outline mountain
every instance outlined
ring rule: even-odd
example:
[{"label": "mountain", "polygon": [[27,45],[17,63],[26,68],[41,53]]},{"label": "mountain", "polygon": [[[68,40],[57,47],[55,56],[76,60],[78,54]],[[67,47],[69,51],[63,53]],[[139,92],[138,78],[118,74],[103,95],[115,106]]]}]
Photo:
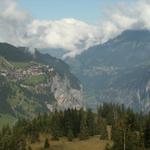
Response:
[{"label": "mountain", "polygon": [[49,54],[54,57],[61,59],[66,52],[66,50],[65,49],[55,48],[46,48],[44,49],[39,49],[40,52],[45,54]]},{"label": "mountain", "polygon": [[90,106],[96,107],[97,103],[109,102],[113,102],[123,104],[127,106],[132,107],[137,111],[146,111],[150,110],[150,31],[146,30],[128,30],[123,32],[118,36],[116,38],[112,39],[107,42],[103,44],[92,47],[87,50],[80,55],[72,59],[71,57],[65,61],[71,66],[73,72],[80,80],[83,84],[85,89],[85,96]]},{"label": "mountain", "polygon": [[48,112],[54,110],[55,108],[59,109],[74,108],[78,108],[82,107],[83,103],[82,98],[82,87],[80,82],[69,70],[69,66],[61,60],[53,57],[48,54],[42,54],[37,50],[33,53],[29,52],[28,48],[22,47],[16,47],[6,43],[0,43],[0,120],[4,119],[4,117],[13,118],[17,118],[22,116],[27,117],[32,117],[41,112]]}]

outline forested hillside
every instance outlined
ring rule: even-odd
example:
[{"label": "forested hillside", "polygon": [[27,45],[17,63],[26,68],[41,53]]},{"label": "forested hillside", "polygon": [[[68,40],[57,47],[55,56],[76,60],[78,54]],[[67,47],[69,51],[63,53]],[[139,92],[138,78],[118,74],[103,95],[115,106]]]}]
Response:
[{"label": "forested hillside", "polygon": [[37,50],[33,53],[30,52],[28,48],[20,47],[15,47],[12,45],[5,43],[0,43],[0,129],[3,124],[12,124],[20,117],[33,118],[39,113],[49,112],[54,110],[56,108],[62,110],[69,108],[79,108],[83,106],[82,97],[82,87],[80,81],[71,73],[70,73],[68,65],[61,60],[53,57],[47,54],[42,54]]},{"label": "forested hillside", "polygon": [[[47,114],[40,114],[33,119],[21,119],[11,128],[7,126],[3,127],[3,128],[0,134],[0,150],[36,150],[56,150],[63,149],[64,146],[68,147],[72,143],[78,143],[78,148],[83,149],[83,147],[79,147],[81,145],[87,141],[90,142],[95,141],[98,145],[100,150],[103,150],[105,144],[105,150],[147,150],[150,146],[150,114],[146,115],[141,113],[134,113],[130,108],[126,109],[122,104],[122,106],[110,104],[105,104],[97,109],[97,113],[92,112],[90,109],[86,110],[86,111],[82,109],[78,110],[74,109],[68,109],[64,111],[59,111],[55,110],[55,112]],[[71,148],[66,150],[77,150],[75,145],[76,149]],[[97,149],[93,144],[93,150],[97,150]],[[64,141],[63,145],[60,143]],[[66,141],[67,138],[69,142]]]}]

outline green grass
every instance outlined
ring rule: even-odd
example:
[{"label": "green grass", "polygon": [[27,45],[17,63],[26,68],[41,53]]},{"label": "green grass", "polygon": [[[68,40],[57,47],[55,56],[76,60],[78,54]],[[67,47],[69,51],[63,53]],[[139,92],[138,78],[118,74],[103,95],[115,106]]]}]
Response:
[{"label": "green grass", "polygon": [[16,120],[16,118],[8,114],[0,114],[0,129],[4,126],[9,125],[12,126],[10,125],[14,125],[13,124]]},{"label": "green grass", "polygon": [[5,69],[12,68],[13,67],[11,63],[10,63],[4,58],[0,56],[0,67],[4,68]]},{"label": "green grass", "polygon": [[12,65],[17,69],[21,68],[25,68],[29,66],[29,63],[19,62],[11,62]]},{"label": "green grass", "polygon": [[17,94],[13,97],[10,98],[12,99],[8,99],[8,101],[11,107],[16,108],[16,107],[20,107],[25,113],[29,115],[31,114],[31,115],[35,113],[35,110],[42,107],[35,98],[35,101],[32,97],[29,99],[23,94],[25,93],[19,92],[21,93],[17,92]]},{"label": "green grass", "polygon": [[41,107],[41,106],[35,99],[35,101],[31,99],[27,101],[22,101],[22,105],[21,103],[22,108],[26,113],[27,115],[29,112],[29,115],[33,113],[34,114],[36,109]]},{"label": "green grass", "polygon": [[45,75],[35,75],[37,76],[32,76],[24,81],[24,84],[31,85],[37,85],[35,84],[46,82],[46,78]]}]

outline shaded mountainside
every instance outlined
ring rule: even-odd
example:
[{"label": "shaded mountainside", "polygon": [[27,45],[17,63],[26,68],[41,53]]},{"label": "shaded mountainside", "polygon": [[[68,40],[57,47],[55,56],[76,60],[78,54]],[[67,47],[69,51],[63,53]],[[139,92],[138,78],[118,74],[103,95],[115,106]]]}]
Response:
[{"label": "shaded mountainside", "polygon": [[49,54],[54,57],[61,59],[66,52],[66,50],[65,49],[57,48],[47,48],[45,49],[40,49],[38,50],[42,53]]},{"label": "shaded mountainside", "polygon": [[[140,111],[138,110],[148,111],[150,108],[150,100],[149,96],[150,92],[149,90],[150,72],[150,32],[146,30],[127,30],[117,37],[103,44],[92,47],[73,59],[67,59],[66,61],[71,67],[73,72],[82,82],[85,88],[85,94],[89,104],[97,105],[97,103],[108,102],[112,101],[119,103],[123,103],[134,108],[135,110]],[[96,99],[96,101],[93,100]]]},{"label": "shaded mountainside", "polygon": [[73,81],[72,85],[77,88],[80,88],[79,84],[80,84],[79,80],[72,74],[70,72],[69,67],[66,63],[61,60],[51,56],[48,54],[43,54],[36,50],[34,54],[32,54],[30,53],[28,48],[24,47],[15,47],[12,45],[5,43],[0,43],[0,56],[2,56],[9,61],[20,62],[24,62],[35,61],[40,63],[49,65],[49,66],[54,68],[61,76],[63,76],[67,75],[72,83]]},{"label": "shaded mountainside", "polygon": [[76,107],[77,108],[82,106],[82,89],[81,84],[77,78],[71,73],[70,73],[68,65],[61,60],[53,57],[47,54],[42,54],[36,50],[32,55],[27,48],[19,47],[15,47],[9,44],[5,43],[0,43],[0,120],[4,114],[8,114],[16,118],[20,116],[31,117],[40,112],[47,112],[51,111],[56,107],[59,109],[72,108]]}]

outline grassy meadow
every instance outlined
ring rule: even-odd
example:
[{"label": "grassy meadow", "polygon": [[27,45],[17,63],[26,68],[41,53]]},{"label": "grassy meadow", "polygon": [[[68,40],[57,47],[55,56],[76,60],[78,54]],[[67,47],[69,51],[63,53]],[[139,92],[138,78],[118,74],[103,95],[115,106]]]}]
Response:
[{"label": "grassy meadow", "polygon": [[69,142],[67,138],[60,138],[60,140],[59,141],[55,141],[51,140],[51,137],[47,135],[40,135],[40,139],[39,142],[35,143],[30,145],[31,144],[27,144],[31,146],[32,150],[42,150],[44,146],[44,142],[47,137],[49,140],[50,148],[47,150],[104,150],[106,145],[108,144],[112,144],[112,142],[110,141],[104,140],[100,140],[99,136],[90,137],[89,139],[81,141],[82,140],[76,139],[75,139],[71,142]]}]

